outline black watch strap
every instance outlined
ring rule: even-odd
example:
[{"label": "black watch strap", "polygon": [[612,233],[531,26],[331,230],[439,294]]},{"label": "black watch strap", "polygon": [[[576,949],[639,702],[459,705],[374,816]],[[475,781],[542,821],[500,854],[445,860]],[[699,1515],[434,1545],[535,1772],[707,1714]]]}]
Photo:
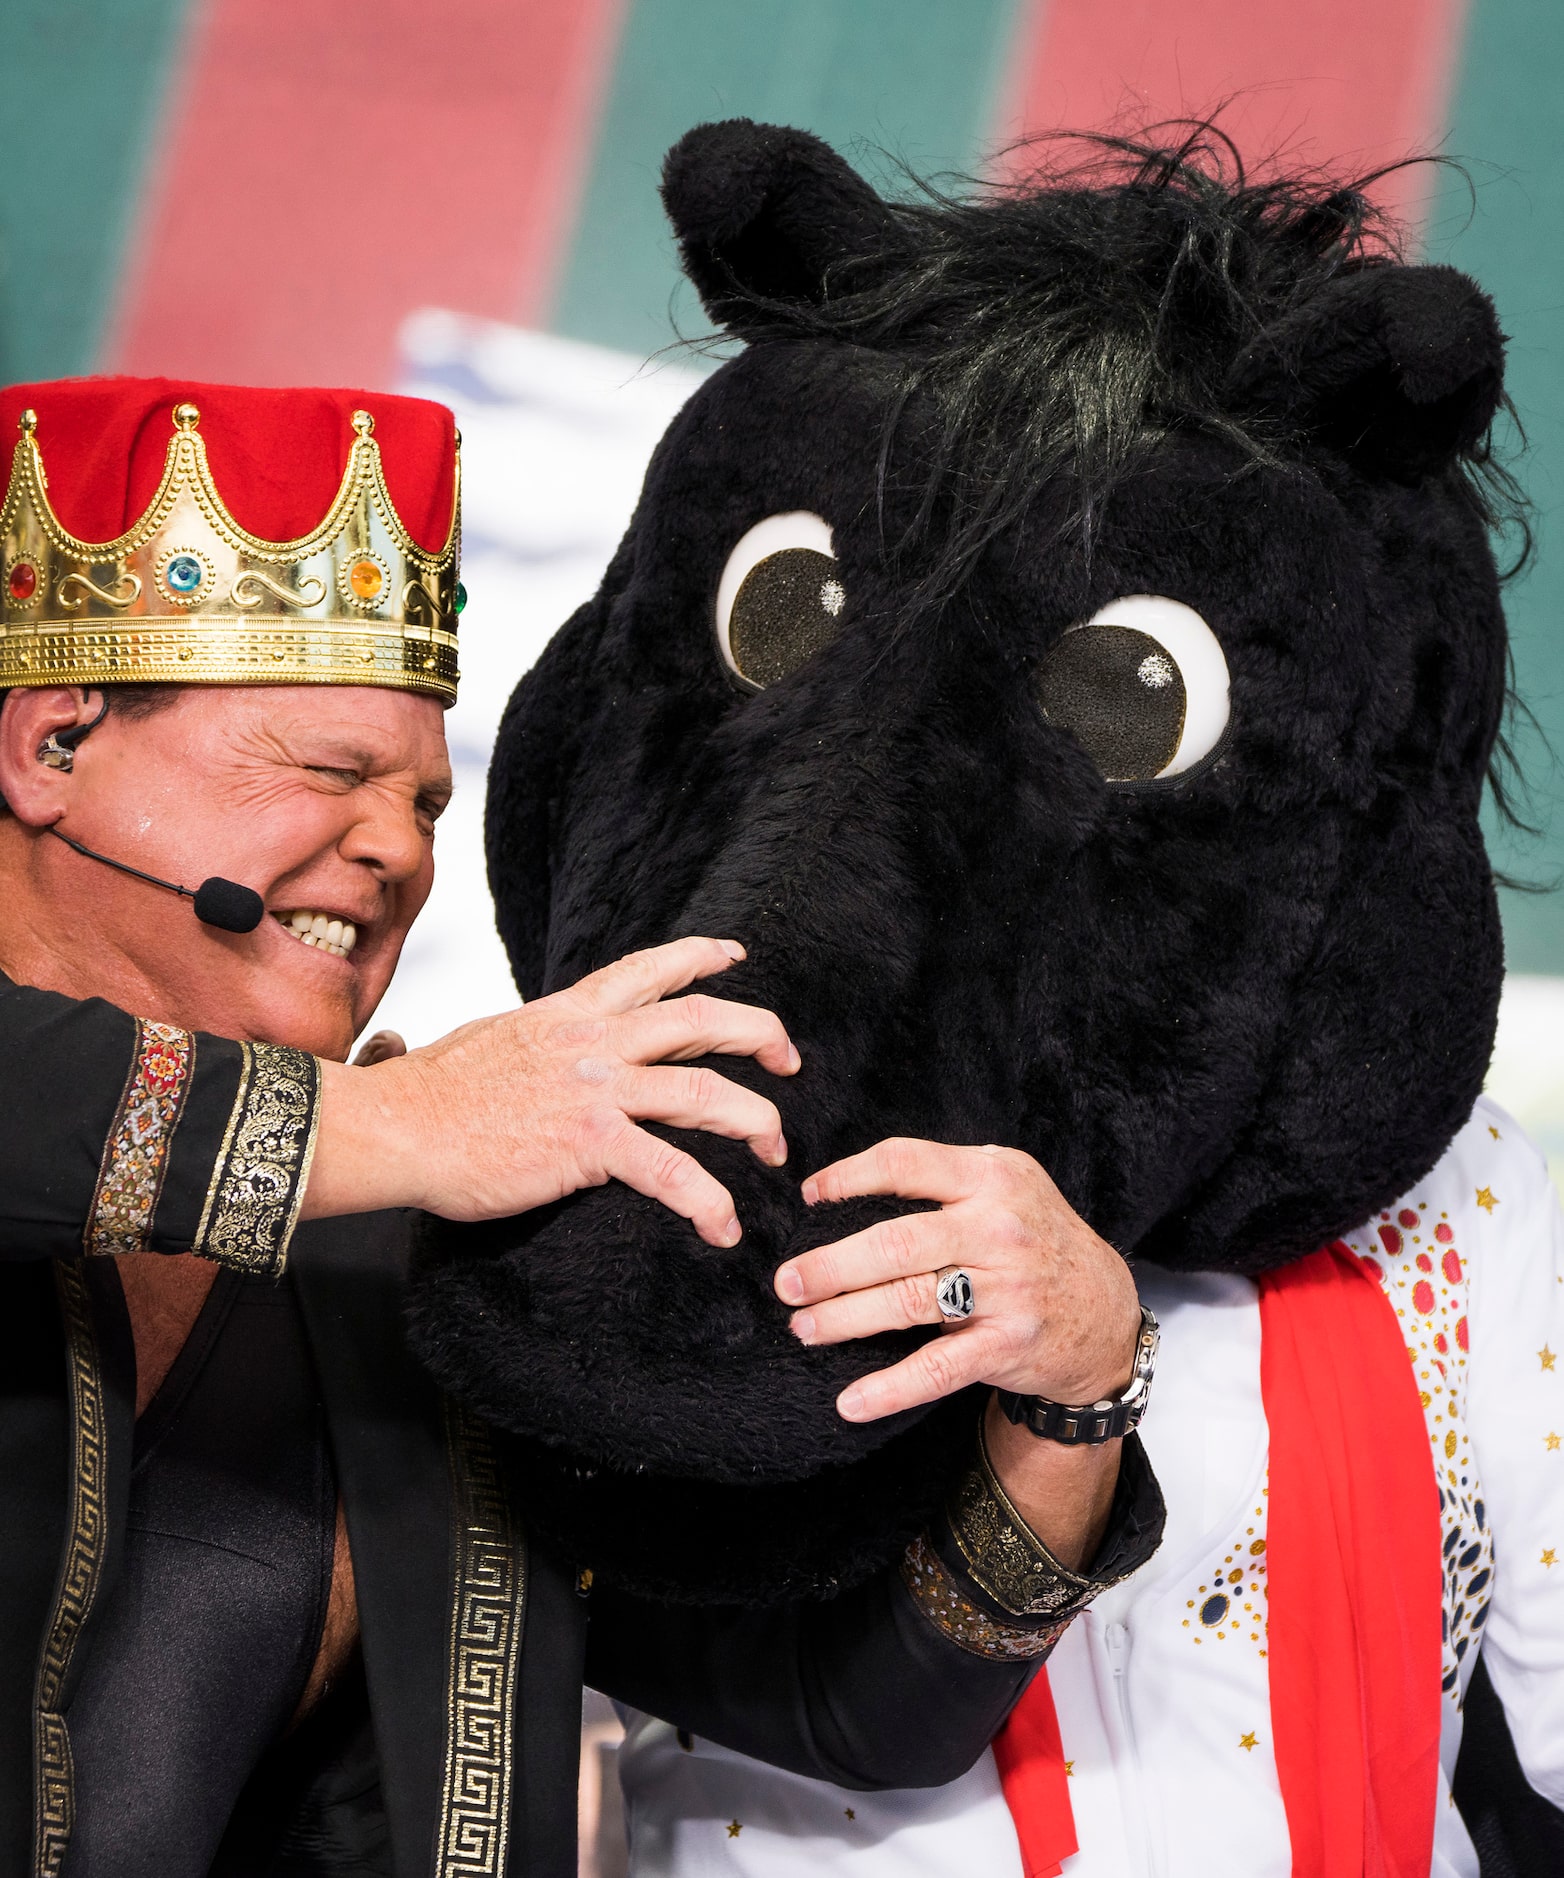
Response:
[{"label": "black watch strap", "polygon": [[1158,1323],[1150,1308],[1141,1305],[1142,1321],[1131,1382],[1118,1397],[1089,1404],[1062,1404],[1042,1397],[1001,1390],[995,1391],[1001,1411],[1014,1425],[1024,1426],[1036,1436],[1065,1444],[1100,1444],[1123,1437],[1138,1427],[1146,1409],[1159,1341]]}]

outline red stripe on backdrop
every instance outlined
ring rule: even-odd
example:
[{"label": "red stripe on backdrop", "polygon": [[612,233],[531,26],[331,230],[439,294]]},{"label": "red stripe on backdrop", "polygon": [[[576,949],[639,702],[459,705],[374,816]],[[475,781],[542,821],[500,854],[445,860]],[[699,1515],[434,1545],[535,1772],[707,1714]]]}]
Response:
[{"label": "red stripe on backdrop", "polygon": [[[1465,8],[1462,0],[1188,0],[1023,0],[1031,18],[1023,21],[1016,83],[1001,113],[1000,137],[1054,128],[1134,127],[1168,117],[1206,114],[1228,99],[1221,121],[1250,161],[1280,152],[1287,161],[1324,164],[1336,172],[1360,171],[1437,147],[1443,135]],[[1380,199],[1403,211],[1415,210],[1430,184],[1415,172],[1387,182]]]},{"label": "red stripe on backdrop", "polygon": [[394,372],[396,330],[408,310],[433,303],[514,321],[540,318],[567,240],[619,31],[623,0],[231,0],[204,0],[164,131],[164,146],[127,264],[107,359],[116,371],[259,383],[388,384]]}]

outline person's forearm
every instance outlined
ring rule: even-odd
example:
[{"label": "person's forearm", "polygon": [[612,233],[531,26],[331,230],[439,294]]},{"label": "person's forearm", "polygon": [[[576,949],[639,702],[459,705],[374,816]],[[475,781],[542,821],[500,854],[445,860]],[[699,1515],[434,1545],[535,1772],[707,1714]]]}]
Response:
[{"label": "person's forearm", "polygon": [[1119,1471],[1121,1442],[1074,1446],[1040,1438],[1008,1421],[991,1397],[986,1413],[984,1434],[990,1465],[1008,1497],[1035,1537],[1068,1569],[1079,1572],[1096,1556],[1105,1534]]},{"label": "person's forearm", "polygon": [[366,1069],[323,1060],[320,1065],[319,1122],[312,1165],[299,1216],[308,1219],[423,1204],[420,1157],[411,1121],[416,1112],[418,1069],[401,1058]]},{"label": "person's forearm", "polygon": [[1032,1658],[969,1647],[929,1619],[907,1591],[899,1562],[875,1579],[827,1601],[793,1603],[760,1611],[657,1605],[602,1588],[594,1589],[585,1674],[591,1686],[673,1722],[693,1734],[813,1779],[855,1789],[941,1785],[963,1774],[984,1750],[1025,1685]]}]

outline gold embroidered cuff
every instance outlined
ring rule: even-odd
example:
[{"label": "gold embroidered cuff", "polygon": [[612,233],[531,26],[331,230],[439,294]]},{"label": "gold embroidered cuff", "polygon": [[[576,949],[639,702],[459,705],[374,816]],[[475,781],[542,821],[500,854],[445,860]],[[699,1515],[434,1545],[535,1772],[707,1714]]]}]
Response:
[{"label": "gold embroidered cuff", "polygon": [[114,1255],[144,1252],[148,1248],[152,1223],[163,1184],[169,1150],[189,1084],[195,1056],[194,1037],[177,1026],[137,1019],[131,1067],[107,1137],[94,1198],[83,1235],[83,1248],[88,1255]]},{"label": "gold embroidered cuff", "polygon": [[315,1057],[291,1047],[243,1044],[239,1088],[192,1247],[195,1252],[246,1272],[281,1275],[307,1181],[318,1128],[319,1069]]},{"label": "gold embroidered cuff", "polygon": [[952,1641],[971,1654],[1002,1661],[1029,1661],[1048,1655],[1069,1620],[1041,1628],[1003,1625],[964,1596],[946,1566],[923,1536],[918,1537],[902,1557],[901,1575],[913,1600],[924,1616]]},{"label": "gold embroidered cuff", "polygon": [[992,1469],[981,1431],[976,1456],[957,1484],[946,1510],[952,1531],[972,1579],[999,1607],[1015,1616],[1058,1616],[1067,1620],[1103,1589],[1105,1584],[1065,1568],[1035,1536],[1010,1501]]}]

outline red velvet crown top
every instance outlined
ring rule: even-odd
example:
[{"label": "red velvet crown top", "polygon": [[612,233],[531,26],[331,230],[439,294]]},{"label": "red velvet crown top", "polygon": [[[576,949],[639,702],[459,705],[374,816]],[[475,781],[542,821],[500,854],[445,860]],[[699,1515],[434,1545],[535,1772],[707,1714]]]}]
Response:
[{"label": "red velvet crown top", "polygon": [[8,460],[23,410],[37,412],[36,438],[48,475],[50,503],[61,524],[79,539],[93,543],[111,540],[129,528],[148,508],[164,472],[176,404],[191,402],[200,410],[200,430],[216,487],[233,518],[249,533],[275,543],[309,534],[324,519],[344,477],[354,439],[352,413],[363,409],[373,415],[388,491],[404,528],[421,549],[438,554],[451,527],[455,489],[455,428],[452,412],[435,402],[390,394],[340,389],[275,389],[203,384],[180,380],[101,377],[18,385],[0,391],[0,460]]}]

